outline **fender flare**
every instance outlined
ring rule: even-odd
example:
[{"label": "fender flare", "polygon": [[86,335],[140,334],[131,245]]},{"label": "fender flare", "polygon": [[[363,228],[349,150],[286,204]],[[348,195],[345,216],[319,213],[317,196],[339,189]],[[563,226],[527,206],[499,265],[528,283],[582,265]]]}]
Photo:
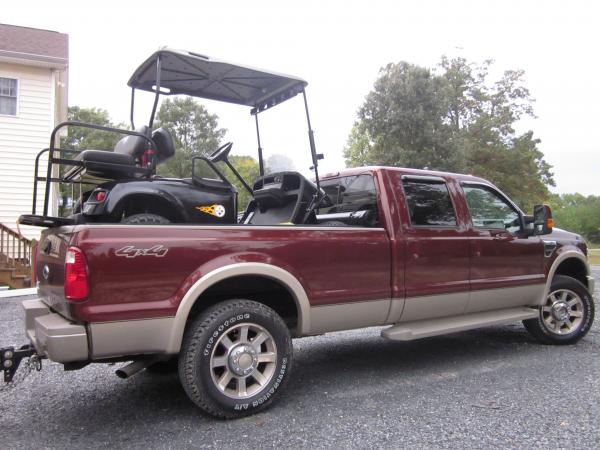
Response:
[{"label": "fender flare", "polygon": [[149,198],[153,198],[159,201],[165,201],[172,204],[173,210],[178,212],[186,223],[189,217],[181,200],[167,191],[158,189],[152,185],[152,181],[140,180],[130,183],[118,184],[111,188],[104,210],[104,214],[108,215],[112,215],[121,208],[127,199],[133,196],[145,196]]},{"label": "fender flare", "polygon": [[569,250],[560,254],[554,261],[549,271],[543,298],[541,300],[542,304],[548,296],[550,289],[552,281],[557,270],[561,263],[568,259],[573,258],[580,260],[585,268],[587,277],[590,274],[589,265],[586,258],[583,253],[573,250]]},{"label": "fender flare", "polygon": [[287,271],[279,267],[263,263],[237,263],[224,266],[207,273],[194,283],[184,296],[180,303],[173,321],[167,349],[167,353],[174,354],[179,353],[188,317],[193,306],[203,292],[214,284],[229,278],[246,275],[259,276],[265,276],[281,283],[292,294],[298,310],[298,335],[305,335],[310,329],[310,303],[303,287],[296,277]]}]

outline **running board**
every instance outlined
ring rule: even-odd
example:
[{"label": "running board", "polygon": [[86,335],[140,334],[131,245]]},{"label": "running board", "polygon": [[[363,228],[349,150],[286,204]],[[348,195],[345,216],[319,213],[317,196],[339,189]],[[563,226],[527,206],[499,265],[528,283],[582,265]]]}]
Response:
[{"label": "running board", "polygon": [[538,309],[522,307],[483,312],[428,320],[416,321],[396,324],[382,331],[381,336],[386,339],[398,341],[406,341],[433,336],[463,331],[487,326],[503,324],[528,319],[536,318],[538,315]]}]

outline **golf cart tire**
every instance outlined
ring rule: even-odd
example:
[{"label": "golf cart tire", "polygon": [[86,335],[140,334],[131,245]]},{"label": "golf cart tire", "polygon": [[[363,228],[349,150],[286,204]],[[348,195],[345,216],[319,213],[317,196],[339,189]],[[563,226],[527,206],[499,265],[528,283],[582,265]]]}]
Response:
[{"label": "golf cart tire", "polygon": [[125,224],[148,225],[152,225],[169,224],[170,221],[164,217],[159,215],[148,213],[142,213],[140,214],[136,214],[126,217],[122,219],[121,223]]}]

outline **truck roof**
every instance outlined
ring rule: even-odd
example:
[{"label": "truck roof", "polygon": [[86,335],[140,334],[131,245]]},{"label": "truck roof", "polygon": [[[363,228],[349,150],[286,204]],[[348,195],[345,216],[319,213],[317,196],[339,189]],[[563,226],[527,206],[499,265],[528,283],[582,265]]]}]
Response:
[{"label": "truck roof", "polygon": [[356,175],[367,172],[375,172],[388,171],[399,172],[406,175],[426,176],[456,179],[460,181],[468,181],[479,182],[487,184],[491,184],[490,182],[482,178],[476,177],[471,175],[448,172],[427,170],[408,168],[381,166],[364,166],[366,167],[349,168],[333,173],[328,173],[321,177],[323,179],[332,178],[340,176],[347,176]]}]

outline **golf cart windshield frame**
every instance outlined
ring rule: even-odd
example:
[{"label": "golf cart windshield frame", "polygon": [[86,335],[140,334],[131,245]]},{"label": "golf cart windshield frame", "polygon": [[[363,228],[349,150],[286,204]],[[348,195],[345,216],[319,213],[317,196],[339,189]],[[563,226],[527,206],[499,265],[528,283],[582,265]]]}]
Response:
[{"label": "golf cart windshield frame", "polygon": [[162,48],[152,55],[138,67],[127,83],[132,89],[130,118],[132,129],[135,129],[134,118],[135,89],[151,92],[155,94],[152,111],[148,125],[152,129],[160,95],[186,95],[251,107],[250,113],[255,116],[258,149],[259,169],[260,175],[264,176],[263,150],[261,146],[258,114],[301,93],[303,97],[308,127],[309,141],[316,183],[319,187],[318,160],[324,157],[316,152],[313,129],[312,131],[305,89],[308,83],[301,78],[227,62],[196,53],[166,48]]}]

